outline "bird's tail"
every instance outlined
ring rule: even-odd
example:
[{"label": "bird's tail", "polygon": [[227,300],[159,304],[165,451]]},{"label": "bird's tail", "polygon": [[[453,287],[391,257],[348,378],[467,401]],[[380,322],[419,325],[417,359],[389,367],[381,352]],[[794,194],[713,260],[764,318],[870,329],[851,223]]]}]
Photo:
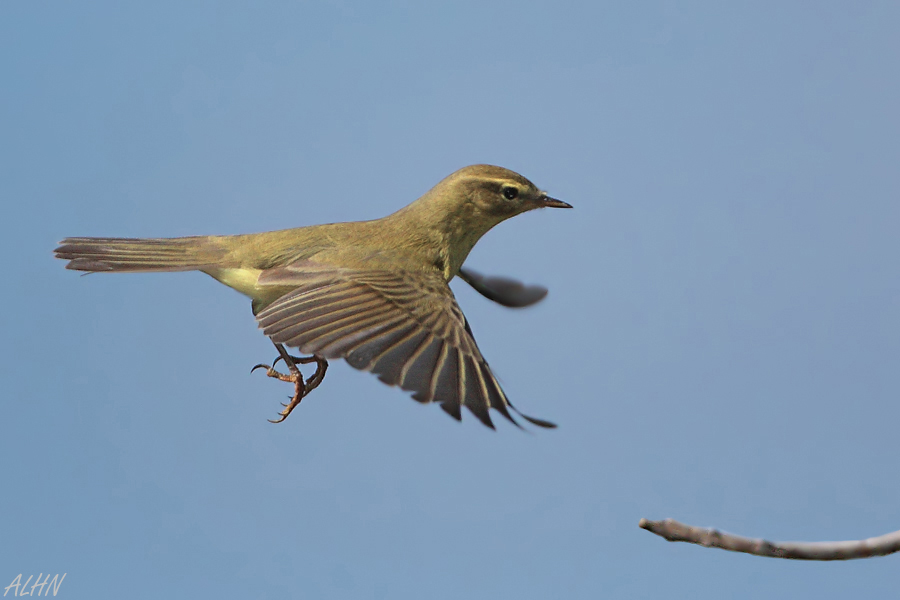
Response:
[{"label": "bird's tail", "polygon": [[76,237],[64,239],[55,251],[55,257],[68,260],[67,269],[91,272],[117,271],[122,272],[154,272],[198,270],[216,265],[222,258],[225,253],[224,248],[215,242],[215,237],[199,236],[193,237],[144,239],[130,238],[102,238]]}]

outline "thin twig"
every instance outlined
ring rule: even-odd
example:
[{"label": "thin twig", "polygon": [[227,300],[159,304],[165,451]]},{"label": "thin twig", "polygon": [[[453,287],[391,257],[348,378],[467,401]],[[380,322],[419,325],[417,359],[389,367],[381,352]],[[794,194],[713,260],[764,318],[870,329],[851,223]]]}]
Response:
[{"label": "thin twig", "polygon": [[900,531],[864,540],[828,542],[772,542],[761,539],[752,539],[721,532],[717,530],[687,525],[671,519],[656,521],[641,519],[639,526],[672,542],[680,541],[737,552],[742,552],[758,556],[789,559],[823,561],[856,559],[887,555],[900,551]]}]

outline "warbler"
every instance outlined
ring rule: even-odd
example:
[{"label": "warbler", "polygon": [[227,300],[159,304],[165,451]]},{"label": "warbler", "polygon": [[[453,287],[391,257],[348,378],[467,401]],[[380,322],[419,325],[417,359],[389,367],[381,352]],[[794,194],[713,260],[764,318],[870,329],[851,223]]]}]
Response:
[{"label": "warbler", "polygon": [[[433,402],[460,421],[464,405],[485,425],[494,428],[489,411],[491,407],[518,426],[509,408],[536,426],[555,427],[552,423],[521,414],[510,403],[475,342],[473,334],[448,284],[457,275],[486,297],[509,307],[527,306],[543,299],[547,290],[500,277],[485,277],[462,266],[477,241],[495,225],[513,216],[541,207],[572,208],[568,203],[550,197],[523,176],[502,167],[475,164],[454,172],[413,203],[386,217],[377,220],[317,225],[256,234],[147,239],[75,237],[63,239],[54,256],[69,261],[65,268],[89,272],[134,272],[201,271],[252,299],[252,309],[261,331],[273,341],[280,355],[272,365],[255,365],[272,377],[295,384],[295,394],[274,423],[283,421],[306,395],[321,383],[330,359],[343,358],[354,368],[373,372],[383,382],[413,392],[412,398],[423,403]],[[296,365],[316,362],[316,372],[306,381]],[[285,362],[288,374],[274,370],[279,359]],[[297,347],[304,356],[291,356],[285,347]]]}]

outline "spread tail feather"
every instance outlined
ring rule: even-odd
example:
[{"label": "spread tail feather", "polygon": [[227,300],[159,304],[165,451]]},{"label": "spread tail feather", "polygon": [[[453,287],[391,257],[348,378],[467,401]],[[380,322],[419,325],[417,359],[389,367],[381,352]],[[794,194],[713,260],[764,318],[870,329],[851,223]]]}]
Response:
[{"label": "spread tail feather", "polygon": [[91,272],[117,271],[122,272],[156,272],[198,270],[215,265],[221,260],[225,252],[221,246],[213,242],[214,238],[205,236],[194,237],[143,239],[133,238],[102,238],[76,237],[64,239],[54,251],[57,258],[68,260],[67,269]]}]

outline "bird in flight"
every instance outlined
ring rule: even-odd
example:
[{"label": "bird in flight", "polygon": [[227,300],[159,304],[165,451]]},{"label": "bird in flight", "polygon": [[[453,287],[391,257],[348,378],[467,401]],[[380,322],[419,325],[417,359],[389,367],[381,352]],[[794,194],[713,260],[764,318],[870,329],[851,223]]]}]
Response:
[{"label": "bird in flight", "polygon": [[[63,239],[54,256],[69,261],[65,268],[88,272],[138,272],[201,271],[252,299],[252,310],[263,333],[271,339],[279,354],[273,365],[255,365],[266,370],[267,376],[294,384],[294,395],[274,423],[283,421],[308,393],[322,382],[330,359],[344,358],[352,367],[376,374],[382,382],[413,392],[412,398],[423,403],[435,402],[458,421],[464,405],[486,426],[494,428],[488,409],[493,408],[518,427],[509,409],[538,427],[556,427],[552,423],[524,415],[512,406],[476,344],[470,328],[448,284],[457,275],[486,297],[507,307],[529,306],[544,298],[546,289],[499,277],[485,277],[462,266],[477,241],[495,225],[518,214],[541,207],[572,208],[569,204],[548,196],[523,176],[502,167],[476,164],[456,171],[414,202],[387,217],[369,221],[317,225],[256,234],[147,239],[75,237]],[[306,380],[297,365],[316,363],[316,372]],[[292,356],[285,347],[297,347],[304,356]],[[276,371],[277,362],[284,360],[288,373]]]}]

